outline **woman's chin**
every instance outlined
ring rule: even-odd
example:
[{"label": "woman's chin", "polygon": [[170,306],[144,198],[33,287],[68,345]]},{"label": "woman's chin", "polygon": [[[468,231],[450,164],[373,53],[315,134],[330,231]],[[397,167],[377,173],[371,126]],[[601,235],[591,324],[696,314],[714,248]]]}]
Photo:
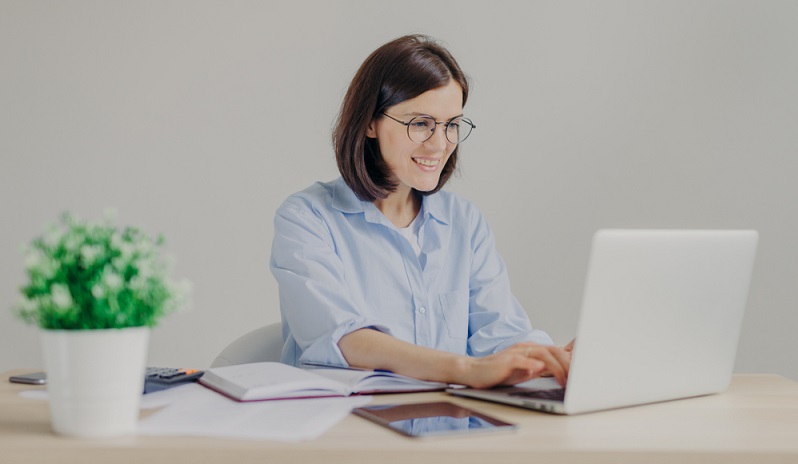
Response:
[{"label": "woman's chin", "polygon": [[433,185],[423,184],[425,185],[418,185],[414,187],[414,189],[420,192],[424,193],[433,191],[437,186],[437,183]]}]

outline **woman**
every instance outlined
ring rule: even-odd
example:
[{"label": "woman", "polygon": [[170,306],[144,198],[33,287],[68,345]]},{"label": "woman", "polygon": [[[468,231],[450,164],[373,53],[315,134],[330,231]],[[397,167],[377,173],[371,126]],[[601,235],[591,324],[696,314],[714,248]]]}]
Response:
[{"label": "woman", "polygon": [[495,248],[493,236],[481,213],[469,202],[441,189],[456,168],[458,148],[475,126],[462,113],[468,94],[467,78],[447,50],[427,36],[413,35],[392,40],[372,53],[357,72],[346,94],[332,138],[341,178],[328,183],[318,183],[288,198],[276,213],[271,268],[278,283],[285,341],[282,362],[295,365],[307,363],[389,370],[415,378],[481,387],[518,383],[540,375],[552,375],[564,386],[570,361],[570,347],[555,347],[546,333],[533,329],[525,313],[511,292],[505,266]]}]

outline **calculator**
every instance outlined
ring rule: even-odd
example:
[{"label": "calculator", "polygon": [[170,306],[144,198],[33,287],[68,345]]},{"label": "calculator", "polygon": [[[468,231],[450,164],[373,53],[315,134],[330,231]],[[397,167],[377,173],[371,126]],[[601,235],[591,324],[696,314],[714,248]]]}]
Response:
[{"label": "calculator", "polygon": [[146,372],[144,388],[144,394],[150,393],[174,387],[190,382],[196,382],[205,372],[197,369],[177,368],[153,367],[147,367]]}]

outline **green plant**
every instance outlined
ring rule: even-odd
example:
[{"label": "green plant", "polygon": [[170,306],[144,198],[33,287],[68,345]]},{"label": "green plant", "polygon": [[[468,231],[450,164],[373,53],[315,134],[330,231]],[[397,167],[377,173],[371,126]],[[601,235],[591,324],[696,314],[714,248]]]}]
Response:
[{"label": "green plant", "polygon": [[34,239],[24,250],[28,283],[20,288],[21,298],[14,310],[23,320],[46,329],[78,330],[154,326],[161,317],[186,305],[191,283],[185,280],[179,283],[170,280],[171,264],[158,253],[164,242],[161,236],[154,239],[131,227],[121,229],[114,226],[112,214],[107,214],[103,222],[85,222],[65,212],[59,224],[52,225],[43,236]]}]

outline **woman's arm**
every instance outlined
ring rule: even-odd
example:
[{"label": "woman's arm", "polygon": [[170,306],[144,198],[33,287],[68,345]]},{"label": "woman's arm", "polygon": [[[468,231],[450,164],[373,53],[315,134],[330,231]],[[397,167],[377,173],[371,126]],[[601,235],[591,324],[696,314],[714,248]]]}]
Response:
[{"label": "woman's arm", "polygon": [[337,344],[350,366],[371,369],[386,369],[399,374],[420,379],[465,385],[478,388],[486,388],[498,385],[509,385],[519,383],[539,376],[544,373],[551,374],[561,385],[565,385],[570,362],[570,353],[561,347],[540,345],[528,342],[516,344],[495,354],[478,358],[458,355],[404,342],[384,333],[369,329],[360,329],[343,336]]},{"label": "woman's arm", "polygon": [[365,327],[381,328],[380,321],[368,317],[353,300],[347,288],[345,266],[335,252],[332,238],[327,224],[314,213],[314,209],[304,197],[292,196],[278,209],[274,219],[275,229],[270,266],[279,286],[280,306],[283,321],[290,329],[288,345],[295,344],[298,350],[291,350],[283,361],[300,367],[304,361],[334,366],[346,366],[346,360],[341,354],[337,344],[343,334]]},{"label": "woman's arm", "polygon": [[483,356],[498,353],[520,342],[532,342],[543,345],[555,344],[546,332],[533,327],[527,314],[512,292],[507,268],[496,247],[494,236],[485,218],[477,208],[469,203],[462,221],[469,236],[468,249],[461,252],[470,253],[471,259],[468,280],[469,299],[468,306],[468,354],[475,356]]}]

